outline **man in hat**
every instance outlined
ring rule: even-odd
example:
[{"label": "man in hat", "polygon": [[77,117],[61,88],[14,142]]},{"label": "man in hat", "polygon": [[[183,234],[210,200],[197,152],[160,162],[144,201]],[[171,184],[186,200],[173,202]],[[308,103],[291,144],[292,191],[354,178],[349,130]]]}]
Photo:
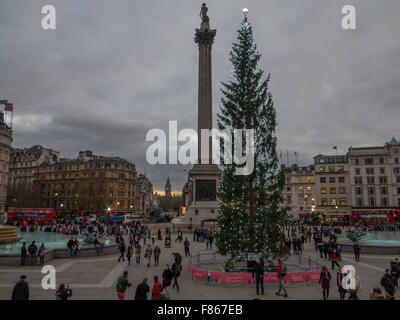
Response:
[{"label": "man in hat", "polygon": [[20,278],[20,279],[15,285],[13,290],[11,299],[14,300],[29,300],[29,286],[27,282],[25,281],[26,277],[25,275],[21,275]]}]

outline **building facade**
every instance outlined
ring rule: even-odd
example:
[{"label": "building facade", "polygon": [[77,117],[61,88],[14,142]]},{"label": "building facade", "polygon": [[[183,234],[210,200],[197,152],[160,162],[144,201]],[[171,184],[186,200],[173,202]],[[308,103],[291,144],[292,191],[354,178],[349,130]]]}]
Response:
[{"label": "building facade", "polygon": [[11,149],[12,139],[12,129],[6,123],[4,119],[4,113],[0,111],[0,215],[4,214],[6,209],[7,192],[9,176],[9,168]]}]

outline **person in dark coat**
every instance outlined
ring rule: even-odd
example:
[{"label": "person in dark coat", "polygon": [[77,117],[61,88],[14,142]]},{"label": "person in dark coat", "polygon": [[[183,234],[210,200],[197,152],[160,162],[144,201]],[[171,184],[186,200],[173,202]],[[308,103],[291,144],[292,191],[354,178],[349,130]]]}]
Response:
[{"label": "person in dark coat", "polygon": [[26,277],[25,275],[21,275],[20,278],[20,279],[15,285],[12,293],[12,297],[11,300],[29,300],[29,286],[27,282],[25,281]]},{"label": "person in dark coat", "polygon": [[135,296],[135,300],[147,300],[147,293],[149,293],[150,289],[147,283],[147,278],[144,278],[142,282],[142,283],[139,284],[136,290]]},{"label": "person in dark coat", "polygon": [[397,288],[397,282],[396,277],[391,274],[391,270],[390,269],[386,269],[386,271],[384,275],[381,279],[380,283],[387,293],[388,293],[392,296],[394,296],[394,294]]},{"label": "person in dark coat", "polygon": [[25,261],[27,256],[27,253],[26,242],[23,242],[23,244],[21,248],[21,266],[25,265]]},{"label": "person in dark coat", "polygon": [[168,264],[165,267],[165,268],[162,275],[163,281],[163,288],[164,288],[166,293],[166,297],[169,297],[171,282],[172,284],[173,274]]},{"label": "person in dark coat", "polygon": [[331,279],[331,275],[328,270],[326,266],[323,266],[320,276],[319,283],[320,283],[323,290],[323,297],[325,301],[329,296],[330,283]]},{"label": "person in dark coat", "polygon": [[261,260],[255,264],[252,274],[252,278],[254,278],[255,275],[256,277],[256,292],[258,296],[259,294],[259,287],[261,287],[261,294],[264,295],[264,287],[263,283],[265,270],[262,262]]}]

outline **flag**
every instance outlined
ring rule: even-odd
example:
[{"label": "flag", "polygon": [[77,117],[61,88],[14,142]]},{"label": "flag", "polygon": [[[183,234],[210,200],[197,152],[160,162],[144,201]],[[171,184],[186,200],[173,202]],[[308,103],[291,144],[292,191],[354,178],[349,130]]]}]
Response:
[{"label": "flag", "polygon": [[8,100],[0,100],[0,105],[6,105],[8,102]]},{"label": "flag", "polygon": [[6,102],[4,110],[7,111],[13,111],[13,104],[7,103]]},{"label": "flag", "polygon": [[337,146],[333,146],[333,149],[337,150]]}]

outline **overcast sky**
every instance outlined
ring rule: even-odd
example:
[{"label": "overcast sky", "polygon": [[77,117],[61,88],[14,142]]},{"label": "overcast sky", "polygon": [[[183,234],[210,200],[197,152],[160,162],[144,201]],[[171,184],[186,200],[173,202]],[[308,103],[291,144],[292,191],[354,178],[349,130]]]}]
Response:
[{"label": "overcast sky", "polygon": [[[95,154],[120,156],[135,164],[139,172],[145,171],[157,190],[163,190],[166,179],[170,175],[173,190],[180,191],[188,175],[183,170],[192,167],[176,165],[151,166],[146,163],[145,153],[149,143],[145,141],[147,130],[154,128],[168,129],[168,120],[177,120],[179,129],[197,127],[198,48],[194,41],[194,30],[200,26],[199,12],[202,0],[92,0],[78,1],[0,0],[0,97],[14,103],[14,147],[27,147],[37,144],[58,150],[64,157],[76,157],[80,150],[92,150]],[[241,8],[247,7],[258,49],[263,55],[260,67],[271,74],[271,89],[278,115],[278,152],[289,150],[292,164],[294,160],[293,152],[298,151],[300,164],[309,164],[317,153],[334,153],[332,146],[338,145],[338,152],[345,153],[348,147],[382,145],[393,136],[400,137],[400,40],[400,1],[396,0],[246,0],[214,0],[208,2],[211,27],[217,29],[213,50],[213,96],[214,120],[220,104],[220,83],[229,79],[231,68],[228,57],[242,18]],[[57,11],[57,30],[44,32],[41,27],[41,7],[49,4],[54,5]],[[357,8],[357,30],[346,31],[341,28],[341,7],[348,3]]]}]

